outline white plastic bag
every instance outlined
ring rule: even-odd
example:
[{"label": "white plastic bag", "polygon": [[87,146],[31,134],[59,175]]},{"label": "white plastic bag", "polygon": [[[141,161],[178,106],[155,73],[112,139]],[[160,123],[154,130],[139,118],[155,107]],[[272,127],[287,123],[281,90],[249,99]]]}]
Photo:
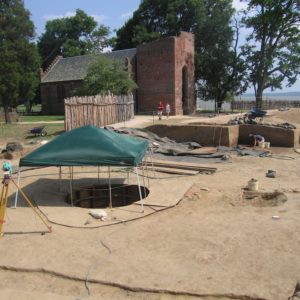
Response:
[{"label": "white plastic bag", "polygon": [[106,211],[105,211],[101,209],[94,209],[92,210],[91,211],[90,209],[89,214],[96,219],[101,219],[99,220],[104,221],[107,217],[107,215]]}]

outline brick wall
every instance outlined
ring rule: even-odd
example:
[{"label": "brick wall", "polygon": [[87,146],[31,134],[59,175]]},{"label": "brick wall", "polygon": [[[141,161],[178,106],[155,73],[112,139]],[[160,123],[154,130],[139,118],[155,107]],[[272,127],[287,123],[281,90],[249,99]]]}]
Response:
[{"label": "brick wall", "polygon": [[[174,115],[188,114],[194,112],[195,108],[194,93],[194,39],[193,34],[182,32],[179,37],[168,37],[149,43],[137,46],[136,69],[136,74],[138,87],[136,100],[138,113],[156,111],[160,100],[164,103],[169,102],[171,106],[171,114]],[[185,110],[183,108],[183,87],[182,83],[183,79],[183,68],[185,67],[187,76]]]}]

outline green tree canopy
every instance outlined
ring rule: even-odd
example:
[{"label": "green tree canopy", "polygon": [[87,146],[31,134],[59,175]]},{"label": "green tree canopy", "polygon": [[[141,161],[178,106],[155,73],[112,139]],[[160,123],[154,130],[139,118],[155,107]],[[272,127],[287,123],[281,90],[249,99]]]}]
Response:
[{"label": "green tree canopy", "polygon": [[40,60],[36,46],[31,41],[34,36],[34,25],[30,18],[30,12],[24,8],[23,0],[4,0],[0,2],[0,62],[0,104],[4,107],[6,119],[6,122],[9,122],[8,115],[8,108],[15,105],[22,100],[30,100],[34,97],[36,88],[39,82],[39,68]]},{"label": "green tree canopy", "polygon": [[210,100],[214,99],[219,109],[220,109],[223,102],[234,95],[237,95],[245,91],[246,87],[243,81],[245,66],[238,50],[239,30],[239,23],[233,17],[234,10],[231,5],[231,1],[219,1],[207,0],[205,3],[205,20],[199,25],[195,31],[196,69],[197,90],[200,97],[206,100]]},{"label": "green tree canopy", "polygon": [[109,45],[110,41],[108,38],[110,32],[108,27],[101,25],[97,26],[97,23],[93,17],[87,15],[84,11],[77,9],[75,16],[56,19],[47,21],[45,28],[45,32],[39,37],[38,46],[43,62],[43,68],[47,67],[54,59],[58,55],[63,55],[64,57],[89,54],[91,53],[100,52]]},{"label": "green tree canopy", "polygon": [[90,64],[87,74],[84,80],[81,88],[75,92],[75,94],[88,96],[102,94],[106,94],[110,92],[116,95],[127,94],[133,91],[137,86],[135,82],[130,78],[130,74],[126,71],[119,61],[112,60],[102,56],[95,58],[94,62]]},{"label": "green tree canopy", "polygon": [[117,36],[115,49],[121,49],[134,47],[143,42],[149,42],[158,38],[173,35],[178,35],[180,31],[185,31],[194,33],[195,37],[196,67],[195,76],[199,93],[206,99],[213,99],[221,104],[226,98],[228,93],[233,94],[241,91],[241,81],[236,79],[240,76],[242,64],[236,50],[232,48],[233,37],[234,33],[231,27],[231,21],[234,11],[230,0],[143,0],[140,5],[137,11],[134,12],[133,17],[126,22],[124,26],[117,31]]},{"label": "green tree canopy", "polygon": [[252,30],[247,39],[247,43],[243,48],[243,53],[245,56],[249,72],[248,77],[249,82],[253,85],[255,91],[257,107],[261,107],[262,103],[263,91],[268,88],[272,90],[281,89],[285,79],[287,83],[287,86],[291,86],[295,83],[300,71],[300,4],[299,0],[253,0],[248,2],[247,14],[244,19],[245,26]]}]

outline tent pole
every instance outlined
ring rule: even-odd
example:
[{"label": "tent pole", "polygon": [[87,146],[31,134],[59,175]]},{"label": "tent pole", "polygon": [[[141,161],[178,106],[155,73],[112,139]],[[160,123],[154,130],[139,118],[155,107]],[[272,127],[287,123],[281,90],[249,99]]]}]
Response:
[{"label": "tent pole", "polygon": [[145,179],[144,166],[142,163],[142,169],[143,183],[144,193],[144,197],[146,197],[146,190]]},{"label": "tent pole", "polygon": [[127,185],[129,185],[129,168],[127,168]]},{"label": "tent pole", "polygon": [[60,165],[59,170],[59,174],[60,186],[59,190],[61,193],[62,189],[62,170]]},{"label": "tent pole", "polygon": [[[19,190],[18,188],[15,195],[15,200],[14,207],[15,209],[17,208],[18,194]],[[17,184],[19,187],[20,179],[20,175],[21,167],[19,167],[18,170],[18,175]]]},{"label": "tent pole", "polygon": [[141,192],[141,190],[139,176],[138,167],[136,167],[137,180],[138,184],[139,194],[141,202],[142,213],[144,213],[144,209],[143,200]]},{"label": "tent pole", "polygon": [[110,202],[109,203],[110,209],[112,209],[112,198],[111,185],[110,166],[108,166],[109,178],[109,198]]},{"label": "tent pole", "polygon": [[100,166],[98,164],[98,185],[100,181]]},{"label": "tent pole", "polygon": [[72,208],[74,206],[73,203],[73,189],[72,174],[72,168],[70,165],[69,169],[70,175],[70,194],[71,204]]},{"label": "tent pole", "polygon": [[[150,182],[148,168],[148,164],[147,163],[145,164],[147,177],[148,184],[148,188],[150,188]],[[146,158],[146,162],[147,162],[149,157],[147,154]]]},{"label": "tent pole", "polygon": [[153,172],[154,177],[156,177],[156,175],[153,162],[153,147],[151,146],[149,147],[150,151],[151,163],[151,165]]}]

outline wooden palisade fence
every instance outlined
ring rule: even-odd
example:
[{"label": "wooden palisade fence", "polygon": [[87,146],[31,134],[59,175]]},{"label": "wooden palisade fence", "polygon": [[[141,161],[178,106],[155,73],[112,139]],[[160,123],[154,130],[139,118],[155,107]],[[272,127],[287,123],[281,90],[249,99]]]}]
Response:
[{"label": "wooden palisade fence", "polygon": [[[300,106],[300,100],[290,100],[292,101],[286,100],[273,100],[269,99],[271,100],[263,100],[262,105],[262,109],[278,109],[283,107],[287,107],[294,108],[292,107],[299,108]],[[234,110],[249,110],[257,105],[255,101],[233,101],[235,102],[231,102],[231,109]]]},{"label": "wooden palisade fence", "polygon": [[102,95],[78,97],[73,97],[65,99],[64,106],[65,104],[65,130],[68,131],[82,126],[91,125],[99,127],[117,123],[129,120],[134,117],[134,101],[133,94],[117,96],[110,94],[106,95]]}]

